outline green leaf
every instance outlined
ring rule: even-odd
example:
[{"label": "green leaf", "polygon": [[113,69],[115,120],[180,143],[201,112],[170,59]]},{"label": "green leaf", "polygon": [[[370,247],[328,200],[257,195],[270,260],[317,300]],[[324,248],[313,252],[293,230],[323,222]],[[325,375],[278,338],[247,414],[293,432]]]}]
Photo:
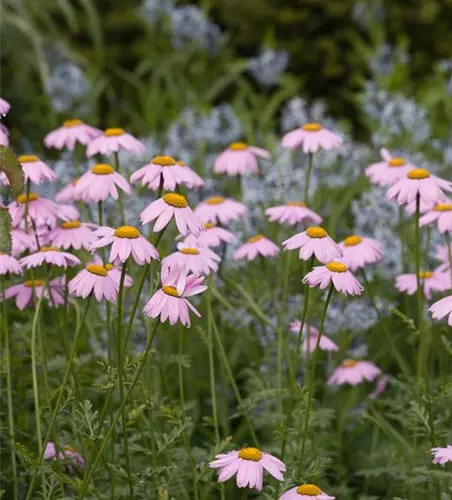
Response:
[{"label": "green leaf", "polygon": [[0,171],[3,171],[6,175],[9,181],[10,185],[11,195],[15,198],[23,191],[24,183],[24,179],[22,167],[13,151],[9,147],[0,146]]},{"label": "green leaf", "polygon": [[0,207],[0,252],[3,252],[9,254],[11,253],[11,228],[12,230],[11,217],[6,207]]}]

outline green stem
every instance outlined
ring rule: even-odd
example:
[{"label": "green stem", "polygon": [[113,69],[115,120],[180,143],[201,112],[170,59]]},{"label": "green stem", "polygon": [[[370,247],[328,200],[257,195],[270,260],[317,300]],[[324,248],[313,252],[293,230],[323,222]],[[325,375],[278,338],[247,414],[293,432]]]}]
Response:
[{"label": "green stem", "polygon": [[311,177],[313,165],[313,160],[314,156],[313,153],[309,153],[308,156],[308,167],[306,172],[305,181],[304,197],[304,201],[309,207],[309,192]]},{"label": "green stem", "polygon": [[423,329],[423,284],[420,273],[421,264],[420,263],[421,256],[420,239],[420,228],[419,224],[420,212],[420,195],[417,193],[416,200],[415,223],[415,267],[417,287],[417,298],[419,341],[418,361],[417,368],[417,389],[419,392],[424,373],[426,341]]}]

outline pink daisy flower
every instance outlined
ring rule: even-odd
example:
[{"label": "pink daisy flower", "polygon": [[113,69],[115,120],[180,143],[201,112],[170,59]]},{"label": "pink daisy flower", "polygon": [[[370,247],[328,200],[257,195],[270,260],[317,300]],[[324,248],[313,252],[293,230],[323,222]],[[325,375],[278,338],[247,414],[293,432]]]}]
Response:
[{"label": "pink daisy flower", "polygon": [[29,231],[28,233],[24,230],[18,227],[16,227],[11,230],[12,248],[12,254],[16,256],[22,253],[27,250],[32,253],[38,250],[36,242],[36,238],[33,231]]},{"label": "pink daisy flower", "polygon": [[0,97],[0,115],[5,116],[9,111],[11,107],[8,101]]},{"label": "pink daisy flower", "polygon": [[54,148],[59,150],[66,148],[73,151],[77,143],[79,143],[85,146],[93,139],[103,134],[102,131],[96,128],[87,125],[78,119],[65,120],[62,126],[52,131],[44,137],[44,143],[47,148]]},{"label": "pink daisy flower", "polygon": [[219,469],[218,482],[225,482],[235,475],[237,475],[236,483],[239,488],[249,487],[261,491],[263,487],[263,474],[265,470],[276,479],[280,481],[285,480],[283,475],[286,470],[286,466],[282,461],[270,454],[253,447],[247,447],[240,450],[236,450],[223,454],[216,455],[216,460],[209,463],[209,467],[215,469]]},{"label": "pink daisy flower", "polygon": [[383,148],[380,153],[384,161],[372,164],[366,168],[365,173],[372,183],[381,186],[388,186],[393,184],[399,180],[406,177],[408,171],[417,168],[401,157],[392,157],[389,151]]},{"label": "pink daisy flower", "polygon": [[323,220],[318,214],[306,207],[305,203],[301,202],[288,202],[284,205],[272,207],[265,210],[265,213],[268,217],[270,222],[278,222],[281,224],[287,224],[292,226],[304,222],[317,225],[321,224]]},{"label": "pink daisy flower", "polygon": [[234,252],[233,256],[234,260],[239,260],[245,258],[250,261],[255,259],[259,254],[263,257],[275,257],[280,251],[279,247],[270,240],[262,235],[260,234],[249,239],[245,244],[241,246]]},{"label": "pink daisy flower", "polygon": [[69,461],[76,467],[83,468],[85,464],[83,457],[70,446],[64,446],[62,451],[58,452],[54,443],[52,442],[48,442],[45,447],[43,456],[44,460],[48,460]]},{"label": "pink daisy flower", "polygon": [[371,382],[381,374],[381,370],[373,363],[368,361],[362,361],[347,359],[341,365],[334,370],[331,376],[328,380],[328,385],[338,385],[347,384],[355,386],[364,381]]},{"label": "pink daisy flower", "polygon": [[72,202],[77,201],[78,198],[76,197],[75,190],[75,186],[77,182],[77,179],[74,179],[70,182],[56,194],[55,199],[57,203]]},{"label": "pink daisy flower", "polygon": [[119,188],[124,192],[129,195],[131,194],[131,188],[128,182],[123,176],[116,172],[114,168],[110,165],[104,164],[97,164],[79,178],[75,186],[75,197],[85,202],[96,202],[105,201],[111,195],[116,201],[119,196],[117,188]]},{"label": "pink daisy flower", "polygon": [[435,204],[432,210],[421,217],[419,223],[420,227],[436,222],[439,231],[442,235],[447,232],[452,231],[452,203],[442,203],[438,204]]},{"label": "pink daisy flower", "polygon": [[442,320],[445,316],[448,316],[448,325],[452,326],[452,295],[441,299],[433,304],[429,309],[432,314],[433,319]]},{"label": "pink daisy flower", "polygon": [[197,238],[190,233],[184,240],[184,244],[188,246],[202,246],[210,248],[215,248],[219,246],[223,243],[230,243],[235,242],[236,238],[233,233],[221,227],[216,226],[211,223],[204,224],[205,230]]},{"label": "pink daisy flower", "polygon": [[243,175],[248,172],[256,174],[259,172],[257,157],[260,157],[266,159],[270,159],[270,154],[267,150],[260,148],[249,146],[245,143],[238,142],[230,145],[229,148],[222,152],[215,161],[214,168],[214,172],[218,174],[226,174],[230,176]]},{"label": "pink daisy flower", "polygon": [[447,447],[442,447],[432,448],[431,450],[433,457],[433,463],[436,464],[444,465],[448,462],[452,462],[452,445],[447,445]]},{"label": "pink daisy flower", "polygon": [[180,272],[180,269],[174,267],[169,274],[162,273],[162,287],[152,296],[143,309],[145,314],[154,319],[160,316],[160,320],[163,324],[168,318],[171,325],[175,325],[179,321],[185,326],[190,327],[191,323],[190,320],[189,309],[198,317],[202,317],[195,307],[189,302],[188,297],[201,293],[208,288],[202,284],[204,278],[193,275],[186,275]]},{"label": "pink daisy flower", "polygon": [[25,179],[30,181],[38,185],[47,180],[49,181],[53,181],[57,178],[53,170],[52,170],[43,162],[35,155],[21,155],[18,159],[19,163],[21,164]]},{"label": "pink daisy flower", "polygon": [[[305,325],[303,329],[303,333],[304,339],[302,344],[301,349],[302,354],[310,353],[314,351],[316,347],[319,334],[318,329],[310,325]],[[319,349],[327,351],[335,351],[340,350],[336,343],[331,340],[330,338],[323,334],[320,339]],[[290,325],[290,330],[294,333],[299,333],[301,326],[301,322],[298,320],[294,320]]]},{"label": "pink daisy flower", "polygon": [[238,202],[234,200],[225,198],[221,196],[214,196],[204,200],[198,204],[194,211],[197,216],[205,223],[210,223],[214,224],[218,223],[222,225],[227,225],[230,221],[237,220],[245,214],[247,210],[246,206],[242,203]]},{"label": "pink daisy flower", "polygon": [[302,282],[312,287],[320,286],[321,290],[327,288],[330,284],[332,282],[335,289],[347,295],[361,295],[363,288],[358,281],[348,269],[346,265],[341,262],[332,261],[323,266],[316,266],[303,278]]},{"label": "pink daisy flower", "polygon": [[[121,276],[122,272],[122,268],[119,266],[116,267],[109,263],[104,264],[102,259],[98,255],[94,255],[94,258],[92,262],[88,262],[87,265],[93,264],[103,266],[106,271],[107,271],[109,276],[119,285],[120,285]],[[124,288],[130,288],[133,284],[133,280],[129,274],[125,274],[124,281]]]},{"label": "pink daisy flower", "polygon": [[156,219],[153,229],[154,232],[158,232],[165,228],[173,217],[180,233],[185,237],[189,232],[198,237],[203,230],[204,232],[204,227],[200,219],[196,216],[188,205],[186,198],[182,195],[178,193],[167,193],[161,198],[151,203],[141,212],[140,217],[142,224],[147,224]]},{"label": "pink daisy flower", "polygon": [[298,147],[302,147],[304,153],[316,153],[319,148],[326,150],[338,149],[342,145],[343,141],[338,135],[321,126],[319,123],[306,123],[305,125],[284,135],[282,142],[283,147],[293,150]]},{"label": "pink daisy flower", "polygon": [[[41,198],[37,193],[30,193],[28,196],[28,215],[38,226],[43,225],[47,225],[54,226],[58,210],[58,206],[52,201],[45,198]],[[27,201],[27,194],[22,194],[17,197],[17,201],[10,203],[8,207],[12,220],[12,224],[17,227],[24,218],[25,214],[25,208]]]},{"label": "pink daisy flower", "polygon": [[130,255],[138,265],[144,265],[149,263],[153,259],[159,259],[159,254],[155,247],[147,240],[142,236],[137,228],[130,226],[122,226],[116,229],[116,230],[106,226],[102,226],[93,233],[101,239],[91,244],[89,249],[92,253],[97,249],[112,244],[109,257],[109,261],[115,265],[126,262]]},{"label": "pink daisy flower", "polygon": [[385,391],[388,384],[388,379],[387,377],[383,375],[377,380],[374,391],[368,395],[368,398],[372,400],[378,399]]},{"label": "pink daisy flower", "polygon": [[80,218],[80,214],[78,208],[73,205],[58,205],[57,217],[60,219],[68,222],[69,221],[77,220]]},{"label": "pink daisy flower", "polygon": [[21,284],[11,286],[5,290],[4,296],[5,300],[14,297],[16,306],[20,310],[22,310],[33,303],[33,296],[35,295],[38,301],[44,291],[44,298],[47,300],[50,306],[58,306],[64,303],[64,299],[62,293],[63,289],[61,285],[61,280],[57,278],[50,282],[45,291],[44,290],[44,280],[28,280]]},{"label": "pink daisy flower", "polygon": [[38,252],[22,258],[19,263],[26,268],[29,269],[38,267],[45,263],[66,269],[68,267],[72,267],[80,264],[81,262],[79,258],[67,252],[62,252],[59,248],[47,246],[43,246]]},{"label": "pink daisy flower", "polygon": [[335,497],[328,495],[320,489],[320,488],[313,484],[304,484],[297,487],[295,487],[285,492],[279,499],[280,500],[335,500]]},{"label": "pink daisy flower", "polygon": [[4,172],[0,172],[0,185],[9,186],[9,181],[5,173]]},{"label": "pink daisy flower", "polygon": [[6,253],[0,252],[0,277],[9,273],[21,275],[23,274],[22,268],[18,261],[13,257]]},{"label": "pink daisy flower", "polygon": [[313,254],[319,262],[324,263],[342,257],[342,252],[339,246],[329,237],[327,232],[323,228],[315,226],[311,226],[303,232],[295,235],[283,242],[284,250],[288,250],[299,249],[299,258],[302,260],[309,260]]},{"label": "pink daisy flower", "polygon": [[97,301],[101,302],[103,298],[110,302],[115,302],[117,298],[117,294],[119,289],[119,283],[111,277],[106,269],[103,265],[91,264],[86,266],[86,268],[78,273],[68,284],[69,292],[73,295],[85,299],[93,292]]},{"label": "pink daisy flower", "polygon": [[[426,271],[420,273],[420,280],[424,295],[428,301],[432,298],[432,293],[435,292],[444,291],[448,289],[450,283],[450,279],[447,273],[436,271]],[[414,295],[417,290],[417,278],[415,273],[411,273],[409,274],[402,274],[396,277],[395,287],[400,292],[404,292],[410,295]]]},{"label": "pink daisy flower", "polygon": [[51,230],[48,234],[48,239],[51,245],[60,248],[67,249],[72,248],[76,250],[84,249],[88,250],[91,244],[98,240],[93,230],[94,225],[90,223],[82,223],[78,220],[64,221],[57,227]]},{"label": "pink daisy flower", "polygon": [[[428,212],[432,210],[434,207],[436,203],[434,202],[426,202],[422,200],[420,200],[419,209],[420,207],[420,213],[423,214]],[[416,200],[415,200],[405,205],[405,206],[404,210],[407,216],[408,215],[414,215],[416,211]],[[449,198],[445,198],[444,202],[450,202]]]},{"label": "pink daisy flower", "polygon": [[169,255],[162,260],[162,273],[169,273],[172,268],[178,268],[187,274],[191,272],[196,275],[208,275],[211,271],[216,272],[218,269],[218,263],[222,260],[219,256],[207,247],[197,246],[190,247],[182,243],[177,244],[178,251]]},{"label": "pink daisy flower", "polygon": [[367,265],[376,263],[382,260],[382,251],[380,243],[373,239],[356,235],[351,235],[338,244],[342,251],[342,260],[345,265],[353,271],[355,271],[366,266]]},{"label": "pink daisy flower", "polygon": [[431,202],[438,203],[445,199],[445,195],[443,189],[447,191],[452,191],[452,183],[448,181],[439,178],[433,175],[427,169],[411,169],[406,175],[406,177],[402,178],[389,188],[386,199],[391,200],[395,199],[400,206],[415,201],[419,194],[420,200],[426,203]]},{"label": "pink daisy flower", "polygon": [[120,128],[109,128],[104,131],[103,134],[95,138],[88,144],[86,152],[87,156],[90,157],[96,154],[107,155],[118,152],[122,150],[138,155],[144,154],[145,150],[145,145],[140,141]]},{"label": "pink daisy flower", "polygon": [[2,124],[0,124],[0,145],[6,147],[10,146],[9,145],[9,132],[7,128]]},{"label": "pink daisy flower", "polygon": [[187,166],[185,162],[181,161],[177,161],[176,164],[183,168],[181,173],[184,179],[184,183],[187,187],[191,189],[195,189],[203,187],[205,184],[204,180],[192,169],[188,166]]},{"label": "pink daisy flower", "polygon": [[[446,245],[437,245],[436,249],[435,258],[442,262],[441,263],[437,270],[441,272],[448,270],[449,270],[449,255],[448,246]],[[451,253],[452,251],[452,243],[451,245]]]}]

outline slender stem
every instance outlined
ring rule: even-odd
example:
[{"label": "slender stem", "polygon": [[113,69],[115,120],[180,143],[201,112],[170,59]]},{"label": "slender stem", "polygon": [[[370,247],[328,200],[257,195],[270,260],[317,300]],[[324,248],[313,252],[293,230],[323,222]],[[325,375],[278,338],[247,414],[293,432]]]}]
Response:
[{"label": "slender stem", "polygon": [[98,203],[98,220],[99,226],[103,226],[103,203],[104,202],[100,201]]},{"label": "slender stem", "polygon": [[[15,430],[13,409],[12,388],[11,359],[7,307],[7,300],[2,300],[3,312],[3,323],[5,338],[5,356],[7,385],[7,396],[8,430],[10,443],[11,463],[13,478],[13,496],[14,500],[18,500],[18,483],[17,468],[15,446]],[[1,293],[4,297],[5,286],[4,281],[4,276],[1,279]]]},{"label": "slender stem", "polygon": [[313,153],[309,153],[308,156],[308,167],[306,172],[305,181],[304,197],[304,201],[309,207],[309,193],[311,177],[313,165],[313,160],[314,156]]},{"label": "slender stem", "polygon": [[415,223],[415,267],[417,287],[417,298],[419,341],[417,373],[417,389],[420,390],[420,386],[425,369],[424,370],[425,359],[426,339],[424,338],[423,323],[423,281],[421,278],[420,269],[421,265],[420,261],[421,257],[420,240],[420,228],[419,224],[420,212],[420,195],[417,193],[416,200]]}]

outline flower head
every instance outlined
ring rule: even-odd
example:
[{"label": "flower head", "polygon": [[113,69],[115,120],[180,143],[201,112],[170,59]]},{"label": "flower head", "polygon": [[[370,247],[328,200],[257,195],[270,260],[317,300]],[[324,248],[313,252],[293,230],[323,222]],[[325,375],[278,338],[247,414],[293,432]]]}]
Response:
[{"label": "flower head", "polygon": [[373,239],[356,235],[351,235],[338,244],[342,251],[342,262],[353,271],[355,271],[366,266],[367,265],[376,263],[383,259],[381,246],[379,242]]},{"label": "flower head", "polygon": [[138,155],[145,153],[145,147],[143,143],[120,128],[109,128],[104,131],[103,134],[95,138],[88,144],[86,152],[87,156],[90,157],[96,154],[107,155],[118,152],[122,150]]},{"label": "flower head", "polygon": [[375,388],[368,396],[369,399],[374,400],[380,397],[384,392],[385,391],[388,384],[388,377],[384,375],[378,379],[376,383]]},{"label": "flower head", "polygon": [[77,143],[79,143],[85,146],[91,141],[102,134],[102,131],[96,128],[87,125],[78,119],[71,119],[63,122],[62,126],[52,131],[44,137],[44,143],[47,148],[54,148],[59,150],[66,148],[73,151]]},{"label": "flower head", "polygon": [[22,275],[23,273],[22,268],[18,261],[13,257],[6,253],[0,252],[0,276],[3,276],[7,274],[15,274]]},{"label": "flower head", "polygon": [[49,460],[68,461],[74,466],[81,468],[83,468],[85,464],[83,457],[70,446],[64,446],[61,452],[57,451],[55,444],[52,442],[47,442],[45,447],[43,456],[44,460]]},{"label": "flower head", "polygon": [[309,260],[313,254],[319,262],[324,263],[342,257],[342,252],[339,246],[330,238],[328,234],[323,228],[315,226],[310,226],[306,231],[299,233],[284,241],[283,244],[285,250],[299,249],[299,258],[303,260]]},{"label": "flower head", "polygon": [[211,223],[204,224],[205,230],[197,238],[190,233],[184,240],[184,244],[188,246],[203,246],[209,248],[215,248],[219,246],[223,243],[233,243],[236,239],[235,235],[231,232],[221,227],[216,226]]},{"label": "flower head", "polygon": [[318,225],[322,223],[323,219],[317,214],[308,208],[306,206],[304,202],[287,202],[286,204],[269,208],[265,210],[265,213],[268,217],[270,222],[278,222],[281,224],[287,224],[293,226],[297,224],[305,222],[311,224]]},{"label": "flower head", "polygon": [[326,150],[338,149],[342,145],[343,141],[338,135],[321,126],[319,123],[306,123],[305,125],[284,135],[282,142],[283,147],[293,150],[298,147],[302,147],[304,153],[316,153],[319,148]]},{"label": "flower head", "polygon": [[169,273],[171,269],[176,267],[187,274],[191,272],[196,275],[208,275],[211,271],[216,272],[218,269],[218,264],[221,259],[216,253],[206,247],[198,246],[188,246],[183,243],[177,245],[178,251],[173,253],[162,259],[162,273]]},{"label": "flower head", "polygon": [[9,111],[11,107],[8,101],[0,97],[0,115],[5,116]]},{"label": "flower head", "polygon": [[117,298],[117,294],[119,287],[119,283],[111,277],[106,269],[103,265],[91,264],[81,271],[69,282],[68,287],[70,293],[75,296],[85,299],[92,293],[93,293],[99,303],[104,298],[110,302],[115,302]]},{"label": "flower head", "polygon": [[[443,291],[448,289],[450,285],[450,278],[448,273],[437,271],[425,271],[420,273],[420,281],[423,292],[427,300],[432,299],[432,293],[438,291]],[[409,295],[415,295],[418,286],[417,281],[417,277],[415,273],[405,274],[397,276],[395,285],[397,290],[400,292],[405,292]]]},{"label": "flower head", "polygon": [[246,206],[240,202],[220,196],[215,196],[208,198],[198,204],[194,211],[196,215],[200,218],[203,223],[208,223],[226,225],[233,220],[237,220],[245,214],[247,210]]},{"label": "flower head", "polygon": [[27,250],[32,253],[37,251],[38,249],[35,235],[33,231],[29,231],[28,233],[23,229],[19,227],[14,227],[11,231],[12,249],[12,253],[15,257]]},{"label": "flower head", "polygon": [[279,247],[270,240],[262,235],[260,234],[249,239],[245,244],[241,246],[235,251],[233,256],[234,260],[239,260],[245,258],[250,261],[255,259],[259,254],[263,257],[275,257],[280,251]]},{"label": "flower head", "polygon": [[0,145],[3,146],[8,147],[9,145],[9,132],[7,128],[2,124],[0,124]]},{"label": "flower head", "polygon": [[37,226],[46,225],[54,226],[58,210],[58,206],[52,201],[41,197],[35,193],[28,193],[30,195],[22,194],[17,197],[17,201],[11,202],[8,207],[12,220],[13,226],[18,226],[23,219],[24,221],[26,204],[28,206],[28,217],[32,219]]},{"label": "flower head", "polygon": [[312,287],[320,286],[321,290],[327,288],[331,282],[336,290],[345,294],[346,295],[361,295],[363,288],[355,277],[348,269],[346,265],[341,262],[336,261],[332,261],[323,266],[317,266],[304,277],[302,281]]},{"label": "flower head", "polygon": [[438,203],[433,206],[432,210],[428,212],[420,218],[419,223],[420,227],[436,222],[438,229],[441,234],[452,231],[452,203],[450,199],[445,203]]},{"label": "flower head", "polygon": [[77,179],[73,179],[73,180],[69,182],[66,186],[56,193],[55,199],[57,203],[72,202],[77,200],[78,198],[76,197],[75,190],[75,186],[77,182]]},{"label": "flower head", "polygon": [[63,221],[59,226],[51,230],[48,234],[48,239],[51,245],[60,248],[67,249],[72,248],[76,250],[84,249],[88,250],[91,244],[97,240],[93,230],[93,224],[83,223],[77,220]]},{"label": "flower head", "polygon": [[48,302],[50,306],[58,306],[64,303],[64,299],[62,294],[63,290],[62,282],[60,278],[57,278],[49,282],[48,287],[44,287],[44,280],[28,280],[21,284],[11,286],[5,290],[4,299],[15,297],[16,306],[19,310],[23,310],[27,306],[33,304],[33,297],[36,296],[37,301],[44,293],[44,297]]},{"label": "flower head", "polygon": [[[302,354],[310,353],[314,351],[316,347],[319,335],[318,329],[313,326],[305,324],[303,329],[303,333],[304,339],[302,344],[301,349]],[[331,340],[330,338],[323,334],[321,335],[319,346],[319,350],[331,351],[335,351],[340,350],[336,343]],[[301,326],[301,322],[298,320],[294,320],[290,325],[290,330],[294,333],[299,333]]]},{"label": "flower head", "polygon": [[313,484],[305,484],[295,487],[285,492],[278,500],[335,500],[335,497],[328,495],[320,489],[320,488]]},{"label": "flower head", "polygon": [[19,156],[18,160],[21,165],[24,174],[25,180],[29,180],[35,184],[39,185],[44,181],[54,181],[56,178],[54,171],[50,169],[47,165],[36,156],[34,155],[23,155]]},{"label": "flower head", "polygon": [[369,361],[361,361],[349,359],[344,361],[341,365],[334,370],[331,376],[328,380],[328,385],[338,385],[347,384],[355,386],[364,381],[372,382],[377,377],[381,374],[381,370],[373,363]]},{"label": "flower head", "polygon": [[448,315],[448,324],[452,327],[452,295],[441,299],[433,304],[428,310],[432,313],[432,317],[439,320]]},{"label": "flower head", "polygon": [[365,169],[366,176],[370,179],[372,183],[381,186],[388,186],[393,184],[399,180],[406,177],[408,171],[417,168],[401,157],[392,157],[389,151],[383,148],[379,151],[384,161],[372,164]]},{"label": "flower head", "polygon": [[249,146],[244,143],[237,142],[232,144],[224,151],[217,158],[214,165],[214,172],[218,174],[226,174],[230,176],[244,175],[245,173],[250,172],[256,174],[259,172],[257,158],[260,157],[268,160],[270,157],[270,153],[265,149]]},{"label": "flower head", "polygon": [[116,201],[119,196],[117,188],[119,188],[127,194],[131,194],[131,188],[128,182],[123,176],[116,172],[112,166],[107,164],[97,164],[77,180],[74,190],[75,198],[87,202],[96,202],[105,201],[111,195]]},{"label": "flower head", "polygon": [[46,246],[40,248],[37,252],[28,256],[24,257],[19,261],[21,265],[29,269],[38,267],[45,263],[66,269],[66,268],[75,266],[81,263],[79,258],[69,253],[61,251],[60,249],[55,247]]},{"label": "flower head", "polygon": [[448,462],[452,462],[452,445],[447,445],[447,447],[442,447],[432,448],[431,450],[433,457],[433,463],[436,464],[444,465]]}]

